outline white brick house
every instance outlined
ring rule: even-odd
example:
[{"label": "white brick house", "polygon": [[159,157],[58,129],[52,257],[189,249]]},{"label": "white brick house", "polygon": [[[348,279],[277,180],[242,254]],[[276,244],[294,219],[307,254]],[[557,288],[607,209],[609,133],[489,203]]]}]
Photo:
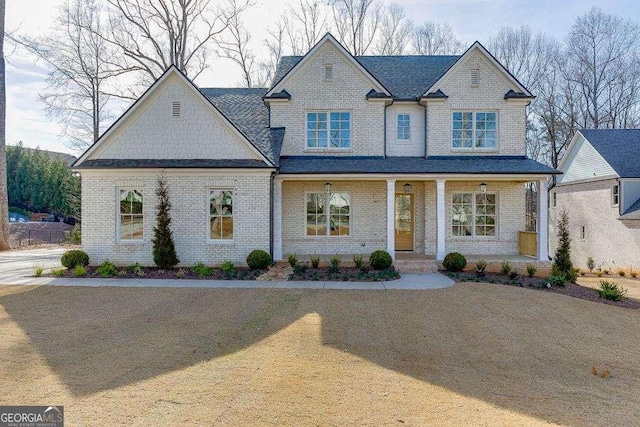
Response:
[{"label": "white brick house", "polygon": [[557,223],[562,211],[566,210],[569,217],[572,254],[572,261],[577,266],[585,269],[588,257],[593,257],[597,267],[609,270],[633,268],[636,272],[640,266],[640,129],[599,129],[595,130],[580,130],[573,138],[559,166],[563,174],[557,177],[556,184],[550,190],[550,247],[557,246]]},{"label": "white brick house", "polygon": [[[377,249],[418,253],[440,260],[451,250],[471,255],[518,255],[519,233],[525,229],[525,182],[536,181],[541,189],[538,224],[546,224],[546,185],[554,170],[525,157],[525,108],[533,96],[476,41],[462,56],[351,56],[329,33],[303,57],[282,57],[271,89],[199,89],[172,66],[73,166],[82,175],[83,245],[94,265],[107,258],[119,264],[137,262],[151,265],[151,241],[155,218],[155,181],[159,173],[166,172],[173,209],[173,229],[180,263],[187,265],[200,261],[217,264],[227,259],[241,263],[252,249],[269,250],[277,261],[290,253],[303,255],[367,254]],[[547,229],[539,226],[536,258],[547,261]]]}]

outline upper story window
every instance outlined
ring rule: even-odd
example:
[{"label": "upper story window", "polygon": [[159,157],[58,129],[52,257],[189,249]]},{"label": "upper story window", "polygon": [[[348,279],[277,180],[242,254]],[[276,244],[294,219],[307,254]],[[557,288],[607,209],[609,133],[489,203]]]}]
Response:
[{"label": "upper story window", "polygon": [[350,112],[307,112],[306,140],[307,138],[306,147],[313,149],[342,149],[351,147],[351,137]]},{"label": "upper story window", "polygon": [[397,114],[397,141],[410,141],[410,114]]},{"label": "upper story window", "polygon": [[138,241],[143,240],[143,194],[141,189],[119,189],[120,209],[118,229],[118,233],[120,241]]},{"label": "upper story window", "polygon": [[616,184],[612,186],[612,205],[614,206],[618,206],[619,204],[619,186],[620,185]]},{"label": "upper story window", "polygon": [[497,135],[497,112],[452,112],[452,148],[475,149],[493,149],[496,147]]}]

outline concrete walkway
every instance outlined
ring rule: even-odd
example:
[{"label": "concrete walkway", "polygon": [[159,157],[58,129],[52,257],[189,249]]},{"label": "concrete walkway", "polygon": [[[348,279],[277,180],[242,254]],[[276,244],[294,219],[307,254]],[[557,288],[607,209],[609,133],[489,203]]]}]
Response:
[{"label": "concrete walkway", "polygon": [[399,280],[375,282],[309,281],[260,281],[238,280],[201,280],[179,279],[112,279],[32,277],[34,265],[42,265],[46,271],[60,266],[60,257],[65,249],[37,249],[31,250],[7,252],[0,254],[0,285],[46,285],[55,286],[126,287],[203,288],[271,288],[294,289],[393,290],[413,290],[436,289],[452,286],[455,282],[449,278],[439,273],[427,273],[420,274],[404,273]]}]

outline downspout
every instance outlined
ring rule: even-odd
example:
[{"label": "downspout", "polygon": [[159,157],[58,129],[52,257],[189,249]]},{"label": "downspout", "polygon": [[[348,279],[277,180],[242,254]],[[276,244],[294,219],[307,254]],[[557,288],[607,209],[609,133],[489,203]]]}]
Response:
[{"label": "downspout", "polygon": [[427,138],[428,132],[428,121],[427,104],[425,103],[423,104],[424,112],[424,154],[425,160],[428,156],[428,136]]},{"label": "downspout", "polygon": [[274,252],[274,214],[273,210],[274,206],[274,183],[275,177],[277,172],[273,171],[271,175],[270,182],[270,203],[269,216],[270,214],[269,223],[269,230],[270,228],[269,237],[269,252],[273,260]]},{"label": "downspout", "polygon": [[383,158],[387,158],[387,107],[392,104],[385,104],[383,112],[384,117],[383,118]]}]

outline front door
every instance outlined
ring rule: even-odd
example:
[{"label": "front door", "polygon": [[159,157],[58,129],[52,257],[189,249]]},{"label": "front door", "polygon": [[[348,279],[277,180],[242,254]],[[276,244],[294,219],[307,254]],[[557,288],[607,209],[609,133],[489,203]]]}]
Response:
[{"label": "front door", "polygon": [[413,251],[414,233],[414,224],[413,217],[414,199],[413,194],[395,194],[395,251]]}]

